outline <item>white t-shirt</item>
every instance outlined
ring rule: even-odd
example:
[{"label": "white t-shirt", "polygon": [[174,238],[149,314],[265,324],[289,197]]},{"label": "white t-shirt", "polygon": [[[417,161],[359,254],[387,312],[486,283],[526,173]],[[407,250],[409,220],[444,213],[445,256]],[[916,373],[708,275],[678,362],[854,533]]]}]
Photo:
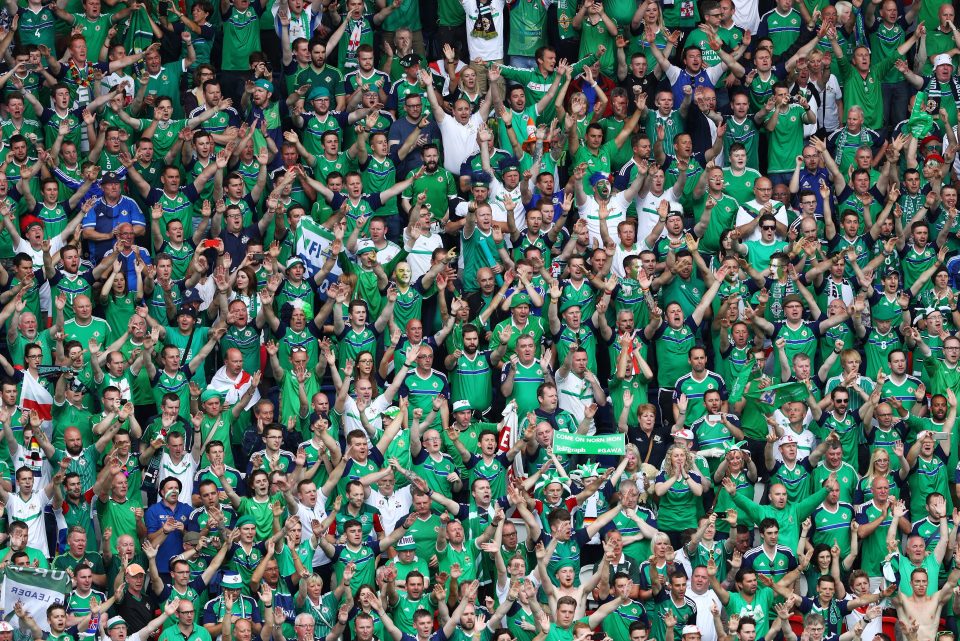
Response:
[{"label": "white t-shirt", "polygon": [[[365,416],[369,425],[376,431],[383,429],[382,422],[382,414],[390,405],[385,396],[382,394],[371,400],[364,412]],[[366,433],[359,416],[359,410],[356,401],[353,397],[348,396],[345,402],[344,407],[343,419],[344,423],[344,434],[349,434],[356,430]]]},{"label": "white t-shirt", "polygon": [[[842,92],[838,80],[834,74],[830,74],[824,88],[820,91],[822,98],[822,120],[819,124],[828,132],[833,132],[840,127],[840,115],[838,107],[838,102],[842,100]],[[818,120],[820,117],[821,111],[818,111]]]},{"label": "white t-shirt", "polygon": [[708,589],[704,594],[700,595],[696,594],[688,584],[685,595],[695,603],[697,608],[697,615],[696,624],[701,633],[701,641],[717,641],[717,634],[711,611],[711,604],[715,605],[718,609],[722,611],[723,607],[716,594],[712,589]]},{"label": "white t-shirt", "polygon": [[385,535],[389,535],[395,528],[396,523],[410,512],[412,505],[412,497],[410,485],[395,491],[390,497],[385,497],[375,489],[371,488],[370,493],[365,502],[366,504],[378,509],[381,517],[381,524]]},{"label": "white t-shirt", "polygon": [[411,268],[412,282],[414,282],[425,274],[431,268],[431,257],[434,250],[442,246],[442,240],[439,234],[423,235],[419,236],[411,247],[409,236],[404,229],[404,244],[409,253],[406,259]]},{"label": "white t-shirt", "polygon": [[637,242],[643,241],[650,233],[658,221],[659,217],[658,209],[662,201],[666,200],[670,205],[670,210],[682,213],[682,208],[672,188],[664,190],[659,196],[648,191],[643,197],[636,197],[635,202],[638,219]]},{"label": "white t-shirt", "polygon": [[50,463],[42,449],[37,449],[38,460],[30,458],[30,452],[22,445],[18,444],[16,452],[13,458],[13,470],[17,470],[24,466],[30,468],[34,473],[35,482],[34,487],[44,487],[50,482],[51,476]]},{"label": "white t-shirt", "polygon": [[[865,622],[865,627],[860,637],[873,639],[878,634],[883,632],[882,628],[883,622],[881,617],[876,617],[869,622]],[[860,621],[864,619],[868,605],[850,611],[844,619],[848,629],[852,630]],[[845,601],[851,601],[858,597],[848,591]],[[808,593],[811,593],[809,586]],[[881,603],[887,600],[883,599]]]},{"label": "white t-shirt", "polygon": [[[240,399],[252,385],[252,376],[243,372],[235,378],[231,379],[226,370],[226,366],[222,366],[214,375],[209,384],[210,388],[225,394],[224,401],[226,404],[233,405],[237,403]],[[254,389],[253,393],[245,408],[247,410],[251,410],[261,398],[258,390]]]},{"label": "white t-shirt", "polygon": [[[807,459],[812,451],[816,448],[817,440],[811,431],[805,428],[800,434],[795,433],[789,427],[784,426],[785,431],[784,436],[791,435],[797,442],[797,462]],[[773,455],[776,462],[784,463],[780,448],[784,437],[782,437],[773,444]]]},{"label": "white t-shirt", "polygon": [[[307,507],[301,502],[297,501],[297,516],[299,517],[305,538],[307,534],[312,532],[312,520],[322,521],[327,517],[327,513],[325,509],[327,499],[318,486],[316,503],[313,508]],[[319,544],[315,550],[313,561],[313,566],[323,565],[331,561]]]},{"label": "white t-shirt", "polygon": [[40,483],[37,478],[34,492],[27,501],[23,500],[18,492],[9,492],[7,506],[8,524],[20,520],[28,526],[28,537],[27,546],[44,551],[48,549],[45,525],[43,515],[44,509],[51,501],[44,489],[48,483]]},{"label": "white t-shirt", "polygon": [[490,184],[488,201],[491,207],[494,222],[507,223],[507,211],[503,204],[505,196],[509,196],[515,205],[513,212],[514,221],[518,229],[522,230],[526,228],[525,209],[519,184],[510,191],[496,178],[492,178]]},{"label": "white t-shirt", "polygon": [[503,38],[504,26],[503,21],[505,4],[503,0],[493,0],[488,4],[481,4],[474,0],[460,0],[466,14],[466,33],[470,60],[480,59],[486,61],[500,60],[504,59]]},{"label": "white t-shirt", "polygon": [[[608,213],[607,218],[607,229],[611,238],[617,238],[617,225],[626,219],[626,212],[630,204],[623,196],[622,192],[618,192],[609,199],[607,206]],[[585,203],[579,207],[580,216],[586,220],[591,242],[595,242],[598,246],[602,246],[600,231],[599,207],[595,198],[591,195],[587,195]]]},{"label": "white t-shirt", "polygon": [[[197,469],[196,463],[189,452],[185,453],[179,464],[174,462],[170,456],[169,452],[164,450],[161,456],[159,470],[157,487],[161,487],[165,479],[171,477],[175,477],[181,482],[183,490],[180,494],[179,502],[192,506],[191,497],[191,493],[186,488],[193,488],[193,479]],[[158,495],[157,502],[162,501],[162,497]]]},{"label": "white t-shirt", "polygon": [[[755,212],[758,212],[762,207],[755,198],[747,203],[738,210],[737,218],[735,224],[738,227],[749,223],[756,218]],[[786,227],[789,223],[786,209],[783,204],[777,201],[771,200],[767,202],[771,205],[776,221],[781,223]],[[758,241],[762,238],[758,223],[750,235],[742,239],[743,242],[752,241]]]},{"label": "white t-shirt", "polygon": [[444,118],[438,124],[442,137],[444,153],[444,167],[457,176],[464,161],[479,150],[478,144],[476,139],[478,131],[483,122],[478,113],[472,113],[466,124],[462,124],[450,114],[444,114]]},{"label": "white t-shirt", "polygon": [[632,255],[637,255],[642,249],[640,245],[635,243],[634,248],[624,249],[618,240],[617,241],[613,257],[613,263],[610,270],[620,278],[625,278],[626,274],[623,268],[623,262],[626,257]]},{"label": "white t-shirt", "polygon": [[751,33],[757,33],[760,22],[758,0],[740,0],[735,3],[734,20],[734,24]]},{"label": "white t-shirt", "polygon": [[[565,377],[557,377],[556,382],[559,398],[559,407],[564,410],[570,412],[579,422],[585,417],[585,408],[593,402],[593,396],[592,387],[589,382],[569,371]],[[597,430],[592,420],[588,431],[588,435],[594,435]]]},{"label": "white t-shirt", "polygon": [[[314,23],[313,9],[309,3],[305,3],[302,11],[299,16],[294,16],[291,11],[289,15],[289,24],[288,28],[289,38],[288,42],[292,42],[298,38],[310,39],[312,35],[311,27]],[[271,9],[275,25],[275,30],[278,36],[282,35],[279,30],[283,28],[278,19],[280,3],[275,3]]]},{"label": "white t-shirt", "polygon": [[381,249],[376,249],[377,259],[380,264],[385,264],[390,262],[400,251],[400,247],[396,244],[390,241],[386,241],[386,245]]}]

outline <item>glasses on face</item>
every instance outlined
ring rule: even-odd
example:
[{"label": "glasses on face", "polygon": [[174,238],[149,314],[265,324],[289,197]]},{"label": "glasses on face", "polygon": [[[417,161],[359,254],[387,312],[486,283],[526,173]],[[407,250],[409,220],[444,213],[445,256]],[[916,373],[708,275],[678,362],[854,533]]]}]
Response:
[{"label": "glasses on face", "polygon": [[888,417],[892,416],[892,413],[877,413],[874,415],[878,418],[881,418]]},{"label": "glasses on face", "polygon": [[774,231],[775,231],[777,227],[773,226],[765,225],[760,228],[765,231],[767,230]]},{"label": "glasses on face", "polygon": [[843,398],[839,398],[834,401],[837,404],[846,404],[848,403],[848,399]]},{"label": "glasses on face", "polygon": [[195,610],[183,611],[178,610],[177,614],[180,616],[190,615],[194,615],[195,614]]}]

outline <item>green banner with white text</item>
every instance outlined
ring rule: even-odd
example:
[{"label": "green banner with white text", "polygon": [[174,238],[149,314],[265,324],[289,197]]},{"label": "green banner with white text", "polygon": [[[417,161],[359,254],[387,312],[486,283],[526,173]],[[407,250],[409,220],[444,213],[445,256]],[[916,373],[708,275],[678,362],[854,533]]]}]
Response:
[{"label": "green banner with white text", "polygon": [[553,440],[553,448],[556,453],[574,455],[625,455],[625,434],[612,434],[591,436],[561,432],[555,432]]}]

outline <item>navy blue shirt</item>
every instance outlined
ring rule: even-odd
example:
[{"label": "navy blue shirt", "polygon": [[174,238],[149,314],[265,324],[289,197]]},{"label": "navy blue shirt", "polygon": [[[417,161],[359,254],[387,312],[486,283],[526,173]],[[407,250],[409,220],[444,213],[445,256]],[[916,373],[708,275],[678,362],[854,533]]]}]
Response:
[{"label": "navy blue shirt", "polygon": [[150,506],[145,513],[144,520],[148,533],[153,533],[161,529],[169,516],[183,524],[184,530],[175,529],[167,535],[159,547],[156,562],[159,573],[169,573],[170,559],[183,552],[183,533],[192,511],[190,507],[184,503],[177,502],[175,508],[171,509],[161,501]]},{"label": "navy blue shirt", "polygon": [[[139,205],[133,199],[122,195],[116,205],[109,205],[102,197],[98,198],[95,204],[85,215],[82,224],[83,230],[90,229],[100,233],[111,234],[118,225],[125,223],[146,228],[147,224]],[[91,261],[97,264],[116,241],[112,239],[101,241],[90,241]]]}]

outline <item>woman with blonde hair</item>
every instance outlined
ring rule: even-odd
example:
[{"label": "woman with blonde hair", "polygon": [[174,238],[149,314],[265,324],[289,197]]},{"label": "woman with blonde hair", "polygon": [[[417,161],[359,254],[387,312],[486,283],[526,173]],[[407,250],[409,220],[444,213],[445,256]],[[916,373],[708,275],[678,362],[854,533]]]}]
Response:
[{"label": "woman with blonde hair", "polygon": [[857,505],[873,500],[872,485],[874,478],[879,477],[888,479],[891,497],[900,499],[901,491],[901,483],[906,480],[910,470],[910,464],[904,455],[902,442],[898,442],[893,448],[898,457],[900,464],[899,470],[892,470],[890,454],[886,449],[878,448],[873,450],[865,473],[858,483],[854,498]]},{"label": "woman with blonde hair", "polygon": [[[651,573],[655,572],[660,576],[660,585],[665,585],[669,566],[673,563],[675,549],[668,534],[663,532],[658,532],[651,541],[651,559],[644,560],[640,565],[639,570],[641,577],[640,586],[651,586]],[[640,600],[649,600],[652,596],[652,589],[641,587],[639,595]]]},{"label": "woman with blonde hair", "polygon": [[680,445],[674,444],[667,451],[663,469],[657,477],[654,486],[654,494],[659,497],[658,528],[669,536],[674,548],[679,548],[681,544],[681,533],[695,523],[704,489],[701,476],[695,464],[693,452]]},{"label": "woman with blonde hair", "polygon": [[638,34],[630,38],[627,52],[628,56],[638,52],[644,53],[647,61],[647,68],[653,71],[658,79],[662,74],[656,60],[650,50],[650,46],[656,46],[661,50],[666,58],[670,58],[673,48],[673,43],[669,40],[660,5],[652,0],[639,3],[631,21],[631,33]]},{"label": "woman with blonde hair", "polygon": [[[714,481],[719,487],[725,477],[731,478],[736,486],[736,492],[749,500],[753,500],[755,487],[758,477],[758,471],[744,442],[729,445],[724,457],[717,468],[713,476]],[[745,513],[737,508],[729,494],[725,492],[718,492],[714,510],[718,513],[733,511],[737,512],[737,524],[751,527],[752,523]],[[717,538],[724,538],[730,534],[730,524],[726,519],[718,518],[716,524],[717,532],[723,536]]]}]

